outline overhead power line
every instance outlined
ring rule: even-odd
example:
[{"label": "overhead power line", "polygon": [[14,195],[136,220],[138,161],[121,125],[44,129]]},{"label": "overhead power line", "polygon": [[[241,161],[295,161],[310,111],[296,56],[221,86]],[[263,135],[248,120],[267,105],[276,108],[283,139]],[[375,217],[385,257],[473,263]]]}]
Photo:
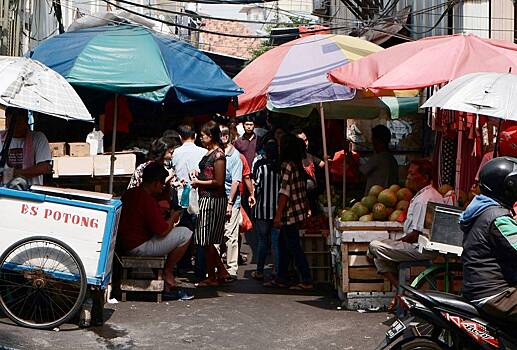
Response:
[{"label": "overhead power line", "polygon": [[[102,0],[106,3],[110,5],[141,17],[166,24],[172,26],[198,32],[217,35],[221,36],[230,37],[257,39],[266,39],[288,37],[292,37],[292,34],[264,35],[247,35],[230,33],[226,33],[202,29],[188,26],[176,23],[161,19],[151,16],[143,14],[133,10],[128,9],[109,0]],[[348,29],[353,29],[348,26],[337,26],[335,27],[330,27],[322,29],[307,30],[307,31],[303,33],[314,33],[312,34],[328,32],[329,30]],[[392,33],[387,32],[377,28],[370,28],[373,30],[380,31],[395,36],[400,37],[406,40],[414,40],[408,37]]]}]

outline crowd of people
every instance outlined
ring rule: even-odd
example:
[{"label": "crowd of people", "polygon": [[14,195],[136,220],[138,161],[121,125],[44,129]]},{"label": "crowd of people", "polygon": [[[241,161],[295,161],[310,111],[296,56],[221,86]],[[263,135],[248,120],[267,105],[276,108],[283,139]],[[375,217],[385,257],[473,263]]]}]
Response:
[{"label": "crowd of people", "polygon": [[[118,234],[119,246],[123,254],[142,256],[167,256],[165,275],[166,293],[176,293],[175,264],[193,268],[198,279],[196,287],[216,286],[236,281],[239,267],[245,258],[240,249],[243,233],[252,229],[255,235],[257,268],[250,276],[268,287],[290,288],[308,290],[314,288],[308,263],[300,243],[299,226],[310,214],[307,185],[312,179],[307,174],[307,141],[304,132],[289,133],[281,128],[259,128],[256,132],[254,118],[249,117],[244,120],[240,129],[233,123],[222,124],[212,121],[205,123],[197,132],[192,125],[181,125],[176,129],[177,133],[169,133],[153,142],[148,153],[148,160],[138,166],[122,199],[123,205]],[[275,263],[270,278],[266,278],[264,271],[269,250]],[[299,274],[296,279],[290,271],[291,260]]]}]

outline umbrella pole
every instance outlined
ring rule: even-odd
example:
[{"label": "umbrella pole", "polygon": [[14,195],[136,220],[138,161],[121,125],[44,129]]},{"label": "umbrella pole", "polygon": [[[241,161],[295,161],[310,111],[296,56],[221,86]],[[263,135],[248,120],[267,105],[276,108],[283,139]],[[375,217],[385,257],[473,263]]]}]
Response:
[{"label": "umbrella pole", "polygon": [[327,204],[328,210],[328,217],[330,234],[331,240],[331,244],[335,243],[334,242],[333,221],[333,214],[331,210],[332,205],[331,200],[331,195],[329,173],[328,156],[326,142],[326,134],[324,120],[325,120],[324,115],[323,103],[320,102],[320,118],[322,135],[325,170],[326,193],[328,205]]},{"label": "umbrella pole", "polygon": [[113,193],[114,171],[116,157],[115,156],[116,137],[117,133],[118,106],[118,94],[115,94],[114,109],[113,121],[112,140],[110,166],[109,189],[108,191],[110,195]]},{"label": "umbrella pole", "polygon": [[343,169],[343,178],[342,199],[342,207],[345,208],[346,206],[346,164],[347,148],[348,144],[347,139],[347,120],[345,117],[344,122],[344,142],[345,140],[344,148]]},{"label": "umbrella pole", "polygon": [[17,119],[16,113],[15,115],[11,116],[8,129],[4,140],[3,141],[3,147],[0,154],[1,155],[0,162],[0,169],[4,168],[7,162],[10,146],[13,137]]},{"label": "umbrella pole", "polygon": [[456,161],[456,165],[455,188],[455,195],[454,202],[455,205],[459,205],[460,191],[461,168],[462,164],[461,156],[462,152],[463,130],[463,126],[462,119],[463,118],[459,117],[460,119],[458,125],[457,151]]}]

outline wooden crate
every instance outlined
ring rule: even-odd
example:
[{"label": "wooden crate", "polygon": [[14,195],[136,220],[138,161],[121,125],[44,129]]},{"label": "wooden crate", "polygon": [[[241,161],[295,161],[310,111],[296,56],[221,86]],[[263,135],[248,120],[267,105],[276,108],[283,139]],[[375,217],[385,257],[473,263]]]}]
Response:
[{"label": "wooden crate", "polygon": [[394,239],[399,238],[403,230],[403,226],[399,223],[393,222],[349,222],[335,225],[341,238],[341,260],[337,284],[339,297],[346,300],[347,293],[366,292],[390,292],[392,288],[388,280],[378,274],[374,265],[368,261],[366,254],[370,242],[377,239]]},{"label": "wooden crate", "polygon": [[329,248],[327,241],[328,234],[324,232],[317,232],[304,230],[300,230],[300,242],[303,250],[304,250],[311,272],[314,282],[320,284],[329,283],[331,280],[331,260]]}]

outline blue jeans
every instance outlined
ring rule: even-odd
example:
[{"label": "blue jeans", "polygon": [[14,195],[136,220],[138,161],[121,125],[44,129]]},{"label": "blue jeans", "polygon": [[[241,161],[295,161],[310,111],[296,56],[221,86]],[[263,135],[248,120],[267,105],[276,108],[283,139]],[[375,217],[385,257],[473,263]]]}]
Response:
[{"label": "blue jeans", "polygon": [[273,227],[273,220],[269,220],[257,219],[254,223],[254,229],[257,236],[258,243],[257,244],[257,273],[263,273],[268,251],[269,243],[271,241],[272,250],[274,261],[274,270],[277,275],[278,273],[279,258],[278,239],[278,230]]},{"label": "blue jeans", "polygon": [[297,223],[290,225],[282,225],[280,232],[279,243],[280,256],[279,263],[279,272],[277,277],[279,282],[283,283],[287,283],[288,281],[289,257],[288,252],[293,256],[296,269],[297,269],[303,283],[312,284],[312,279],[310,269],[303,250],[300,244],[299,231]]}]

